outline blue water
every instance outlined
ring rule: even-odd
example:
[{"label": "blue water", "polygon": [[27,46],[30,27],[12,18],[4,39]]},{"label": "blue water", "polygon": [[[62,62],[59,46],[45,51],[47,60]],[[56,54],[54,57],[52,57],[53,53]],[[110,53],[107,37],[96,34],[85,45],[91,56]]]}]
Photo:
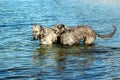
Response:
[{"label": "blue water", "polygon": [[[0,80],[120,80],[120,25],[120,1],[116,0],[61,0],[0,0]],[[80,45],[68,46],[70,47],[63,46],[59,44],[55,44],[51,46],[40,45],[40,44],[39,40],[32,40],[32,34],[31,30],[33,25],[35,24],[39,24],[44,25],[50,27],[54,25],[61,23],[62,23],[68,26],[72,27],[83,24],[92,26],[96,31],[102,34],[105,34],[110,32],[113,30],[112,25],[116,25],[117,27],[117,31],[114,36],[110,39],[102,39],[97,37],[96,42],[95,40],[95,45],[91,46]]]}]

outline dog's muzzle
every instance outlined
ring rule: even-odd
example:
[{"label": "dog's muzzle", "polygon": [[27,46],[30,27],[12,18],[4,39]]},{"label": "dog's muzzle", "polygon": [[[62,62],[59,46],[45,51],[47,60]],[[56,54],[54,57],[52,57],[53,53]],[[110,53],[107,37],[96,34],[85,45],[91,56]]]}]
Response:
[{"label": "dog's muzzle", "polygon": [[35,40],[39,39],[39,36],[36,35],[36,37],[34,34],[33,39]]}]

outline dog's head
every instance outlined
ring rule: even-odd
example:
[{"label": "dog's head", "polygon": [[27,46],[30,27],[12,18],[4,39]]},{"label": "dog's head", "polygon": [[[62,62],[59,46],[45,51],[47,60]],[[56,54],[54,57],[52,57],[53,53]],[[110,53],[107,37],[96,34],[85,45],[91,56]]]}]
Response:
[{"label": "dog's head", "polygon": [[59,35],[60,35],[64,32],[70,28],[67,27],[63,24],[59,24],[57,25],[56,26],[52,28],[54,32],[55,33]]},{"label": "dog's head", "polygon": [[32,29],[33,37],[33,39],[39,39],[40,38],[40,34],[42,27],[41,25],[34,25]]}]

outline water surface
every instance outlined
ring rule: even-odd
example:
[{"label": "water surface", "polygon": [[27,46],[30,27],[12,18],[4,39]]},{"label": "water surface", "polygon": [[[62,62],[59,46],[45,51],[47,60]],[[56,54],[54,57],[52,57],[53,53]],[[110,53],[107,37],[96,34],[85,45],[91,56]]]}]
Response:
[{"label": "water surface", "polygon": [[[61,0],[11,0],[13,1],[5,0],[0,0],[0,79],[3,80],[119,80],[120,78],[120,46],[120,33],[120,28],[119,30],[120,24],[120,2],[117,0],[100,0],[99,2],[96,0],[65,0],[67,1]],[[39,24],[44,25],[50,27],[54,25],[61,23],[62,23],[68,26],[72,27],[83,24],[92,26],[96,31],[102,34],[108,33],[112,31],[113,29],[112,25],[116,25],[117,27],[117,31],[114,36],[110,39],[102,39],[97,37],[95,44],[96,45],[89,46],[81,45],[67,46],[63,46],[59,44],[55,44],[51,46],[40,45],[40,41],[35,40],[37,41],[32,40],[32,35],[31,30],[33,25],[35,24]]]}]

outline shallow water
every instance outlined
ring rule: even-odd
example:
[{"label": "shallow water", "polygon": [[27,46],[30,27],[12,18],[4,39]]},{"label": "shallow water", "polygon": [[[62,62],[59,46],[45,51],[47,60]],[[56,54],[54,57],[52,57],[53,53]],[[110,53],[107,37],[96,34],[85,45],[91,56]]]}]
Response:
[{"label": "shallow water", "polygon": [[[120,78],[120,40],[120,28],[119,30],[120,24],[120,2],[117,0],[100,0],[99,2],[96,0],[65,0],[67,1],[61,0],[11,0],[13,1],[5,0],[0,0],[0,80],[56,80],[119,80]],[[52,26],[61,23],[71,27],[78,25],[84,24],[92,26],[96,31],[102,34],[108,33],[112,31],[113,30],[112,25],[116,25],[117,27],[117,31],[114,36],[110,39],[105,39],[97,38],[95,44],[96,45],[89,46],[81,45],[67,46],[63,46],[59,44],[55,44],[51,46],[40,45],[40,42],[36,40],[36,41],[32,40],[32,36],[31,29],[34,24],[39,24],[51,27]]]}]

